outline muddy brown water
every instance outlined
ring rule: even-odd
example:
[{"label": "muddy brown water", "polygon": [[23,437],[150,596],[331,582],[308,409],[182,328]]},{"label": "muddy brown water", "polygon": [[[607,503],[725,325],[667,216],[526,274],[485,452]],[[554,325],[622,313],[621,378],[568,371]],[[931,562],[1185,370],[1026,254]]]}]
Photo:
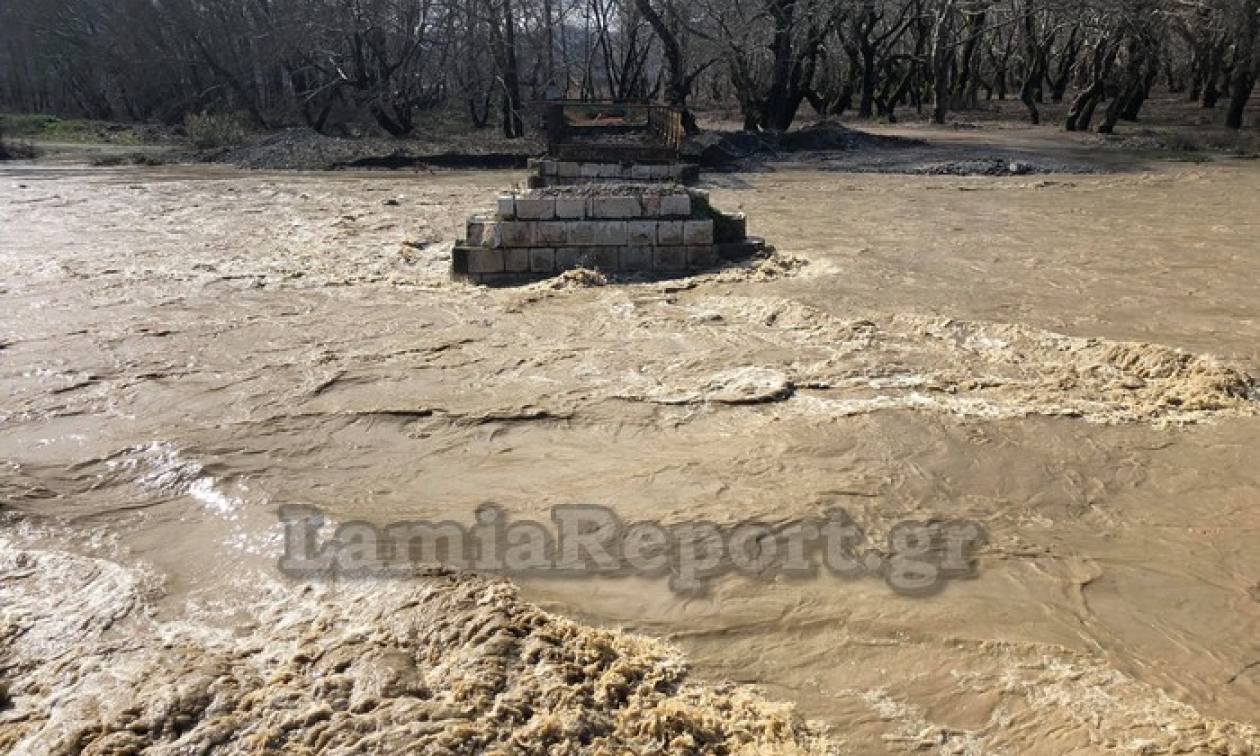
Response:
[{"label": "muddy brown water", "polygon": [[[5,621],[58,631],[58,622],[106,629],[134,611],[160,623],[230,628],[244,608],[299,589],[277,577],[277,506],[315,504],[337,520],[471,519],[477,505],[492,500],[516,517],[545,518],[554,504],[601,503],[628,520],[784,523],[839,504],[873,534],[906,519],[971,518],[989,531],[975,579],[955,581],[934,597],[902,597],[877,580],[720,578],[706,596],[672,594],[663,579],[518,580],[523,598],[582,623],[660,637],[680,647],[700,681],[749,683],[823,724],[842,752],[1041,753],[1180,750],[1253,753],[1260,744],[1260,419],[1251,374],[1260,366],[1260,164],[1222,160],[1211,164],[1151,164],[1127,174],[974,178],[859,175],[782,166],[776,172],[724,177],[713,190],[715,205],[749,213],[751,229],[797,261],[670,282],[490,290],[446,282],[447,251],[464,218],[522,176],[509,172],[398,174],[263,174],[211,168],[120,169],[26,166],[1,171],[0,484],[6,548],[73,554],[115,566],[142,588],[143,607],[17,592]],[[24,707],[51,706],[16,672],[6,695]],[[21,559],[0,573],[0,588],[21,584]]]}]

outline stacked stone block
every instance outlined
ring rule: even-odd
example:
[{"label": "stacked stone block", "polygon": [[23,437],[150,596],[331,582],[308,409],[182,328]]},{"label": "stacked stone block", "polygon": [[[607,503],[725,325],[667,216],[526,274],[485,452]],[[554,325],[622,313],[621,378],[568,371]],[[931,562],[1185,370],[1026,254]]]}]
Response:
[{"label": "stacked stone block", "polygon": [[466,238],[455,245],[452,255],[452,276],[459,279],[488,284],[525,283],[579,267],[615,274],[682,275],[762,252],[764,245],[760,240],[747,238],[744,215],[719,213],[710,206],[707,194],[684,186],[698,177],[697,167],[679,163],[576,162],[546,158],[532,161],[528,192],[500,195],[493,215],[474,216],[468,220]]},{"label": "stacked stone block", "polygon": [[579,162],[544,158],[530,161],[530,172],[529,183],[531,187],[560,186],[601,181],[606,182],[674,182],[683,184],[692,183],[699,178],[698,167],[682,163],[668,163],[654,164],[603,162]]},{"label": "stacked stone block", "polygon": [[456,276],[483,283],[508,283],[532,277],[545,276],[580,267],[608,273],[649,273],[676,274],[713,267],[725,255],[748,251],[740,245],[716,245],[714,218],[703,215],[708,195],[688,190],[631,189],[623,188],[605,193],[567,193],[561,190],[502,195],[497,202],[498,213],[492,216],[475,216],[468,221],[466,240],[455,248],[453,265]]}]

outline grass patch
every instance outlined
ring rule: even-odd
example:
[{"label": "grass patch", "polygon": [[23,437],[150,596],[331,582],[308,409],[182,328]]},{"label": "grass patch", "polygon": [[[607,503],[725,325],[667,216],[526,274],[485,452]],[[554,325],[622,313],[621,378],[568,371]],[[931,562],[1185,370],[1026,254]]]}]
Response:
[{"label": "grass patch", "polygon": [[0,132],[12,138],[41,142],[57,142],[61,143],[135,145],[170,142],[171,133],[166,127],[79,119],[70,119],[44,114],[26,114],[0,113]]},{"label": "grass patch", "polygon": [[80,142],[101,141],[100,135],[109,129],[112,124],[75,119],[62,119],[55,116],[36,114],[0,114],[0,131],[15,137],[51,141]]}]

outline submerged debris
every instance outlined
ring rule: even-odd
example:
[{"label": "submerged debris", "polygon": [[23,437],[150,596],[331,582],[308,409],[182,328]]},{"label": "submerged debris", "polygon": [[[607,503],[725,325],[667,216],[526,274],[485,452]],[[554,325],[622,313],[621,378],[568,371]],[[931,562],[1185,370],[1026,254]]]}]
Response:
[{"label": "submerged debris", "polygon": [[545,280],[534,285],[538,288],[549,290],[561,290],[585,288],[604,286],[608,284],[608,279],[603,273],[585,268],[578,268],[567,270],[552,278]]}]

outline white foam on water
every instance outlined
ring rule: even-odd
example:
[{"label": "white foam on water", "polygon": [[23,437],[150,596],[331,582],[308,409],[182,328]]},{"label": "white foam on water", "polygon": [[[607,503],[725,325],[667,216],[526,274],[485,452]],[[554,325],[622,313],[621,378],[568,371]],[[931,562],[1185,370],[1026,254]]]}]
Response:
[{"label": "white foam on water", "polygon": [[229,493],[223,489],[221,480],[205,473],[205,466],[197,460],[185,458],[174,444],[167,442],[155,442],[136,449],[131,455],[119,460],[112,460],[106,464],[113,469],[142,469],[146,471],[136,480],[142,486],[178,495],[187,495],[201,504],[206,511],[226,521],[236,521],[240,519],[245,505],[243,498]]},{"label": "white foam on water", "polygon": [[217,479],[207,476],[196,479],[188,488],[188,494],[203,504],[211,511],[226,519],[234,519],[239,518],[243,503],[241,499],[227,494],[217,487]]},{"label": "white foam on water", "polygon": [[1026,416],[1030,412],[1022,408],[1002,405],[985,399],[964,397],[931,395],[918,392],[895,396],[885,395],[867,398],[831,399],[812,396],[797,396],[788,404],[798,406],[807,412],[840,416],[850,416],[890,410],[909,409],[937,411],[963,417],[994,419],[1002,419]]},{"label": "white foam on water", "polygon": [[258,556],[275,556],[280,554],[284,544],[284,535],[283,528],[278,522],[275,526],[264,531],[248,532],[241,528],[230,534],[223,540],[223,544],[243,553]]}]

